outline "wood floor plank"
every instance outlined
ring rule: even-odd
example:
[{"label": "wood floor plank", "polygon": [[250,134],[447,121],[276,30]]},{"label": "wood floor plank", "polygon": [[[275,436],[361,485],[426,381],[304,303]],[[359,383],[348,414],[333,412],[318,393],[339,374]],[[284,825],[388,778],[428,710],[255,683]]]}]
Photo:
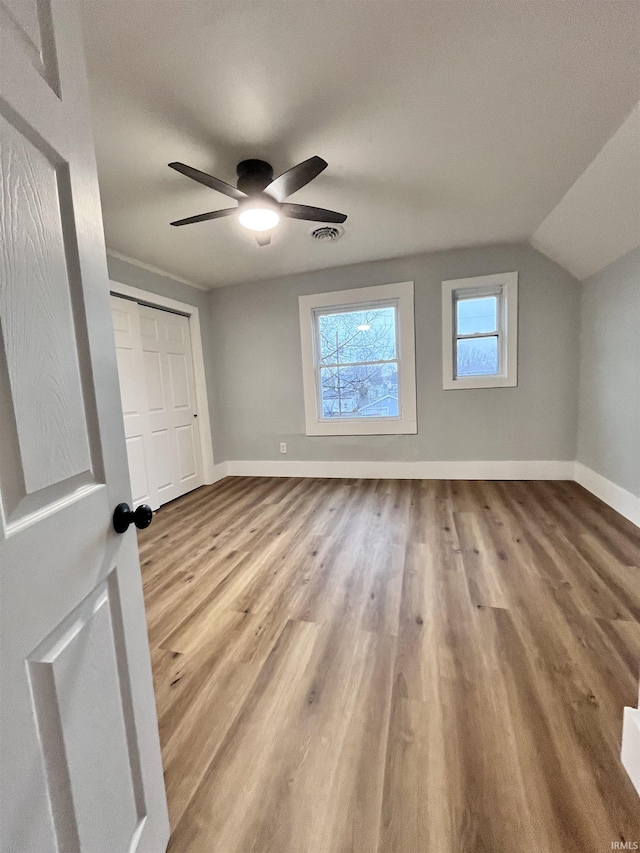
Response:
[{"label": "wood floor plank", "polygon": [[[416,851],[506,853],[514,849],[514,837],[520,850],[538,850],[537,838],[528,816],[523,777],[508,716],[497,702],[490,702],[493,691],[480,691],[477,684],[468,689],[463,714],[457,707],[460,699],[452,682],[437,681],[427,702],[395,696],[388,740],[387,765],[379,847],[380,853],[412,853]],[[548,827],[543,832],[549,838]]]},{"label": "wood floor plank", "polygon": [[[366,632],[345,630],[334,622],[324,626],[290,622],[286,635],[272,653],[273,660],[265,668],[239,716],[217,754],[187,812],[176,829],[173,846],[198,853],[219,847],[232,853],[256,850],[339,850],[370,851],[377,846],[377,825],[370,822],[369,816],[380,812],[394,645],[393,637]],[[251,755],[251,777],[246,775],[246,756]],[[206,823],[206,831],[193,831],[195,826]]]},{"label": "wood floor plank", "polygon": [[460,544],[463,564],[472,602],[478,606],[483,605],[495,607],[508,607],[509,601],[508,590],[505,585],[499,562],[495,558],[495,552],[491,538],[487,535],[485,527],[473,512],[455,512],[454,521]]},{"label": "wood floor plank", "polygon": [[172,828],[170,853],[513,853],[600,853],[616,842],[640,842],[640,801],[619,760],[623,706],[637,703],[640,654],[640,531],[573,483],[229,478],[165,505],[139,539],[160,730]]},{"label": "wood floor plank", "polygon": [[177,826],[186,809],[190,806],[197,790],[220,746],[243,706],[260,672],[260,665],[234,662],[215,656],[202,659],[196,657],[185,661],[179,687],[174,692],[175,701],[169,703],[159,719],[160,734],[163,745],[163,759],[171,825]]},{"label": "wood floor plank", "polygon": [[[511,516],[510,525],[516,525],[517,534],[530,550],[530,562],[536,566],[536,572],[550,579],[557,590],[561,590],[582,612],[605,619],[640,619],[640,613],[637,608],[637,587],[628,595],[614,582],[612,574],[617,561],[611,552],[603,548],[601,553],[605,559],[599,561],[589,549],[589,537],[578,529],[573,539],[569,530],[554,522],[552,514],[543,506],[536,506],[532,512],[531,503],[509,501],[509,491],[505,492],[505,484],[498,488],[500,503],[506,514]],[[633,588],[634,572],[627,572],[627,581]]]}]

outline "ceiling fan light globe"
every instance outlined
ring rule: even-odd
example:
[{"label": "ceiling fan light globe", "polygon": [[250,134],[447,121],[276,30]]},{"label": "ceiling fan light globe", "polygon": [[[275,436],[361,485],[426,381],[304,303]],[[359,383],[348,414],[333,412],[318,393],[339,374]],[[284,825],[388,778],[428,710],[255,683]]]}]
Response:
[{"label": "ceiling fan light globe", "polygon": [[248,207],[239,212],[239,220],[242,225],[247,228],[254,231],[266,231],[271,229],[277,225],[280,219],[279,214],[273,209],[266,207]]}]

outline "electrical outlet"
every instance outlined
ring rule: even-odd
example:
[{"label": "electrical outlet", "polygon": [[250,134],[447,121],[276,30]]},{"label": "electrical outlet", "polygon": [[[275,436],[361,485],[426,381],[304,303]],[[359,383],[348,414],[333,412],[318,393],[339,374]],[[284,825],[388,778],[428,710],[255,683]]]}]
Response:
[{"label": "electrical outlet", "polygon": [[281,442],[280,445],[280,451],[282,454],[286,454],[287,452],[287,445],[285,442]]}]

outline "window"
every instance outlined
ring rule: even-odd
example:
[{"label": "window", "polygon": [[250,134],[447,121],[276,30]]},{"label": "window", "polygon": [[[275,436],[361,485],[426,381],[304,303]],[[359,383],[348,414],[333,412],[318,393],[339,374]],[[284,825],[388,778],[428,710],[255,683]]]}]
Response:
[{"label": "window", "polygon": [[381,400],[398,399],[398,366],[396,340],[396,305],[378,303],[365,308],[336,310],[317,309],[314,313],[316,327],[318,383],[321,400],[321,417],[325,419],[334,418],[382,417]]},{"label": "window", "polygon": [[307,435],[352,435],[416,433],[415,359],[414,344],[413,281],[309,296],[299,297],[306,425]]},{"label": "window", "polygon": [[444,389],[508,387],[517,386],[517,296],[518,272],[447,281],[443,281],[443,385]]}]

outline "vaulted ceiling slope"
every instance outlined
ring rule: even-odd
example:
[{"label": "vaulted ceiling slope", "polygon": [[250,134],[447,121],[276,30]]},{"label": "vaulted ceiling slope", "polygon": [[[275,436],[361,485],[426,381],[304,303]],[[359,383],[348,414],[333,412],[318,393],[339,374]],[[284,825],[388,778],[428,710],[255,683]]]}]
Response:
[{"label": "vaulted ceiling slope", "polygon": [[[437,2],[314,0],[295,2],[276,0],[135,0],[84,0],[84,26],[93,101],[96,144],[107,244],[111,249],[208,287],[424,251],[529,239],[624,120],[639,98],[640,2],[625,2],[519,2]],[[225,198],[167,168],[168,161],[180,160],[235,184],[235,165],[244,158],[265,158],[278,173],[315,154],[327,159],[330,167],[291,200],[347,212],[344,238],[333,244],[312,241],[309,222],[286,220],[277,227],[270,247],[260,248],[234,217],[177,229],[168,226],[171,220],[227,206]]]},{"label": "vaulted ceiling slope", "polygon": [[563,266],[580,280],[596,273],[626,253],[640,246],[640,102],[553,210],[536,230],[531,240],[532,245]]}]

